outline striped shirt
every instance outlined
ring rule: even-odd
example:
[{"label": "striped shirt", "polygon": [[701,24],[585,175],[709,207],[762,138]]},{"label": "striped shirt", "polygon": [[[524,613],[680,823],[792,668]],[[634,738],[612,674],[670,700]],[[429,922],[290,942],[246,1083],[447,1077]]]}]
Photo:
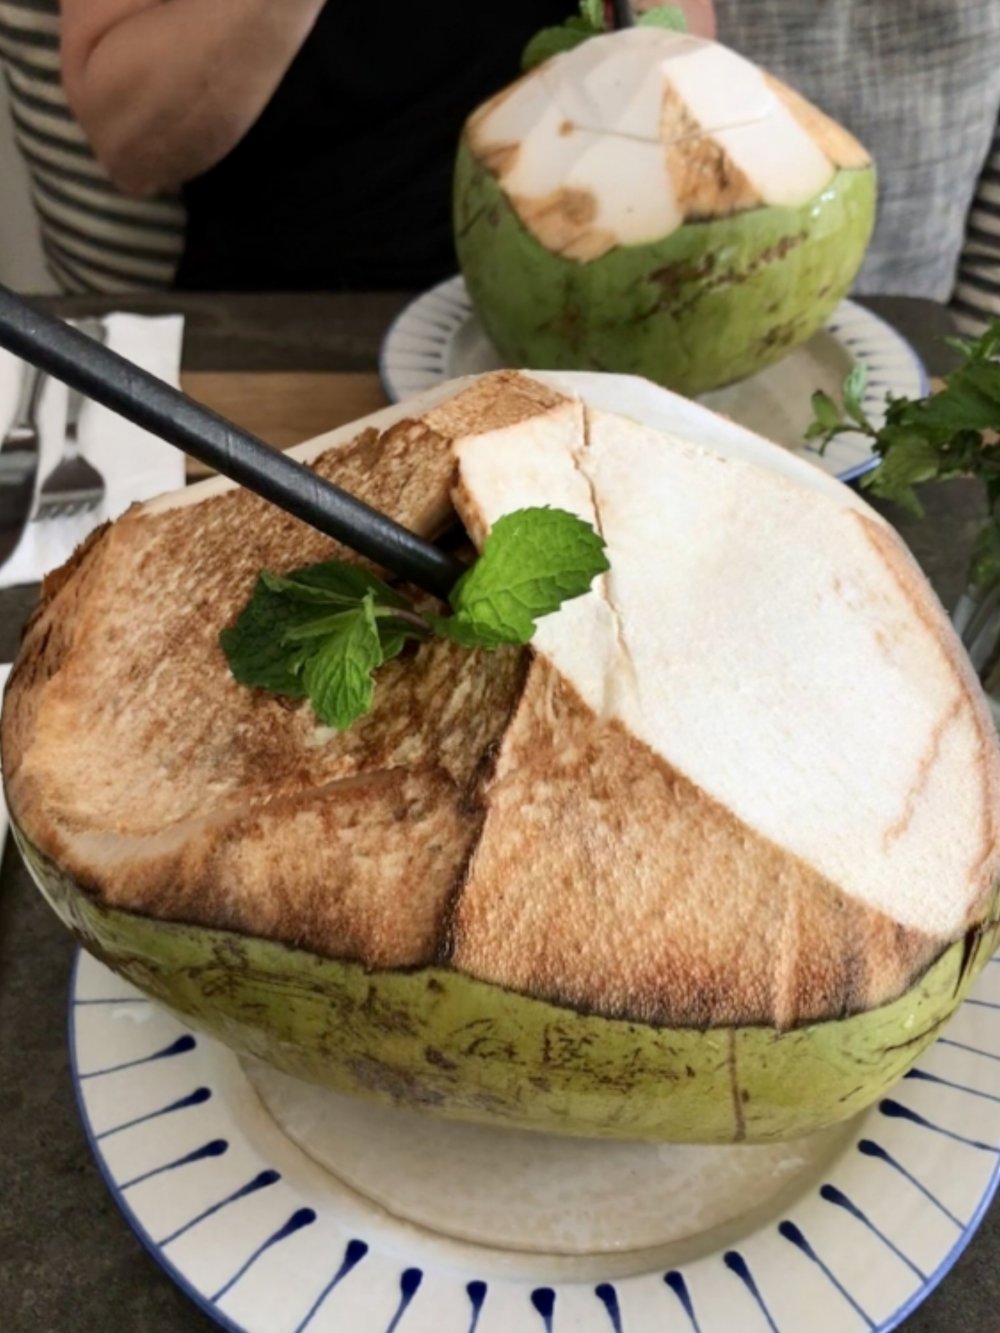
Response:
[{"label": "striped shirt", "polygon": [[95,158],[84,135],[71,114],[60,81],[58,0],[0,0],[0,57],[7,83],[15,137],[28,168],[46,262],[57,283],[66,291],[114,293],[170,286],[183,245],[184,211],[178,199],[130,199],[119,192]]},{"label": "striped shirt", "polygon": [[963,332],[973,334],[980,332],[990,319],[1000,318],[1000,124],[999,122],[990,153],[980,180],[969,216],[956,287],[952,303],[958,323]]}]

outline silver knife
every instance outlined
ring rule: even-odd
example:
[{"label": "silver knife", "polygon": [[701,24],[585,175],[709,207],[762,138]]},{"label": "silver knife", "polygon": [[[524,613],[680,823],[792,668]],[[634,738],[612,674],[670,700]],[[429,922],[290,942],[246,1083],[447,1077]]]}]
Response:
[{"label": "silver knife", "polygon": [[35,366],[25,364],[22,369],[18,400],[12,422],[0,443],[0,565],[8,559],[16,547],[31,511],[39,460],[39,433],[37,421],[37,410],[45,377]]}]

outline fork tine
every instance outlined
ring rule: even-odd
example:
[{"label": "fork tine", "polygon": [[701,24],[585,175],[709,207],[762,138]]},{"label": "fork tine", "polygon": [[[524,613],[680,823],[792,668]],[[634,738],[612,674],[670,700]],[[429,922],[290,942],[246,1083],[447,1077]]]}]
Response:
[{"label": "fork tine", "polygon": [[58,493],[49,498],[42,497],[32,517],[32,521],[45,521],[59,517],[66,517],[89,512],[97,508],[104,498],[104,493],[94,490],[82,492],[68,492]]}]

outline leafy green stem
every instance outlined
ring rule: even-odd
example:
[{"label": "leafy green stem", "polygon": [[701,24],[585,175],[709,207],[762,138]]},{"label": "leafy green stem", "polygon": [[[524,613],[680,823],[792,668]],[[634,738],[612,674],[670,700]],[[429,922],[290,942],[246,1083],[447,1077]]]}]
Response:
[{"label": "leafy green stem", "polygon": [[376,620],[385,620],[392,628],[422,636],[430,636],[433,632],[432,627],[426,618],[417,611],[396,607],[384,607],[376,606],[374,613]]},{"label": "leafy green stem", "polygon": [[[521,67],[525,72],[553,57],[573,49],[585,41],[608,32],[607,20],[603,0],[580,0],[579,13],[568,18],[561,26],[542,29],[532,37],[522,54]],[[634,16],[636,25],[653,27],[682,32],[687,30],[687,22],[682,9],[676,5],[663,5],[648,9]]]},{"label": "leafy green stem", "polygon": [[608,569],[603,540],[588,523],[563,510],[531,507],[503,516],[494,524],[478,559],[451,590],[449,616],[421,612],[399,591],[357,566],[335,561],[304,567],[282,575],[261,571],[252,596],[232,626],[220,633],[220,645],[237,682],[294,698],[308,698],[320,722],[342,730],[372,707],[375,669],[399,654],[408,640],[447,639],[466,648],[491,648],[530,642],[539,618],[556,611],[563,602],[586,593],[595,577]]},{"label": "leafy green stem", "polygon": [[1000,320],[994,321],[979,338],[946,340],[962,357],[939,391],[917,399],[887,396],[884,422],[876,428],[864,411],[865,369],[857,365],[845,379],[841,406],[822,390],[812,397],[813,417],[806,438],[818,441],[821,453],[838,435],[860,433],[871,439],[880,465],[865,475],[861,484],[879,497],[897,503],[919,516],[923,511],[915,487],[927,482],[961,476],[975,478],[983,487],[989,517],[974,542],[969,579],[971,587],[981,590],[1000,579],[1000,358]]}]

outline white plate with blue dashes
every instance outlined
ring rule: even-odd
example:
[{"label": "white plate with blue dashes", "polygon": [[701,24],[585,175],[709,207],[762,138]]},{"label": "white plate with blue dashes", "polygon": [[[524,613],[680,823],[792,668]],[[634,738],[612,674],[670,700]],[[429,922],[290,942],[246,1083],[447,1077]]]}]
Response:
[{"label": "white plate with blue dashes", "polygon": [[[823,389],[839,402],[844,378],[857,362],[865,365],[868,373],[863,407],[876,427],[883,421],[886,395],[911,398],[925,395],[930,387],[920,359],[906,340],[871,311],[847,299],[840,304],[822,331],[771,367],[742,382],[703,396],[702,402],[749,429],[811,459],[833,475],[847,482],[870,470],[877,461],[865,436],[848,434],[833,441],[823,454],[804,437],[812,416],[810,400],[814,390]],[[380,371],[383,387],[391,400],[400,402],[451,378],[502,368],[502,361],[477,320],[461,276],[450,279],[420,296],[403,311],[388,332],[381,348]]]},{"label": "white plate with blue dashes", "polygon": [[[70,1029],[73,1071],[83,1122],[109,1188],[140,1239],[191,1299],[225,1328],[250,1333],[869,1333],[894,1329],[943,1277],[968,1242],[994,1195],[1000,1171],[1000,960],[989,964],[944,1034],[886,1099],[849,1124],[793,1147],[696,1149],[578,1143],[455,1126],[318,1092],[279,1075],[248,1071],[226,1049],[188,1029],[87,955],[80,956],[73,982]],[[647,1248],[616,1249],[618,1229]],[[494,1192],[484,1183],[492,1152]],[[731,1199],[718,1187],[731,1171]],[[559,1255],[532,1244],[536,1233]],[[603,1184],[594,1162],[609,1164]]]}]

